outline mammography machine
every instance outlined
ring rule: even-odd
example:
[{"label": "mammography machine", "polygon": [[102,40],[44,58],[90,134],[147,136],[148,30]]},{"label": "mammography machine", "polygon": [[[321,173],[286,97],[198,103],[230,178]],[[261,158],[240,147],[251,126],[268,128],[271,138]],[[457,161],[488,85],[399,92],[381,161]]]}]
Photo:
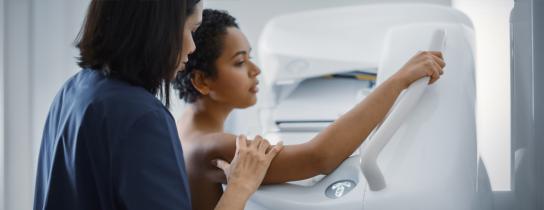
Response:
[{"label": "mammography machine", "polygon": [[[374,210],[389,209],[448,210],[471,209],[476,210],[503,209],[518,205],[513,200],[498,196],[492,192],[486,170],[477,153],[475,110],[475,41],[474,28],[469,18],[453,8],[424,4],[378,4],[343,8],[338,8],[304,12],[277,17],[268,23],[261,37],[259,45],[259,57],[263,67],[264,90],[267,94],[261,114],[264,131],[269,139],[281,139],[287,144],[304,143],[371,92],[373,88],[395,73],[408,59],[419,51],[428,50],[439,50],[443,52],[447,65],[444,74],[437,84],[427,85],[428,77],[417,81],[401,94],[386,118],[354,153],[331,174],[279,185],[263,186],[251,199],[246,209],[258,210],[263,209],[357,209]],[[534,174],[542,171],[528,170]],[[523,155],[518,149],[516,156]],[[512,201],[508,205],[503,200]],[[515,197],[514,193],[506,196]]]}]

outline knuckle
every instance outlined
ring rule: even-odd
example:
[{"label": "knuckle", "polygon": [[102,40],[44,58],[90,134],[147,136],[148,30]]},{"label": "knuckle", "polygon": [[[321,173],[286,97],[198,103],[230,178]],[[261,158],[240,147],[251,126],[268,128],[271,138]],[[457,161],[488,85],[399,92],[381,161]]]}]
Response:
[{"label": "knuckle", "polygon": [[255,150],[252,150],[251,153],[252,156],[256,156],[256,157],[260,156],[260,155],[259,151]]},{"label": "knuckle", "polygon": [[431,67],[433,63],[432,61],[427,59],[427,60],[424,61],[424,65],[428,67]]},{"label": "knuckle", "polygon": [[240,154],[241,154],[245,155],[250,154],[251,151],[248,149],[242,149],[244,150],[240,150]]},{"label": "knuckle", "polygon": [[434,72],[433,70],[429,70],[425,73],[429,76],[431,76],[435,73]]}]

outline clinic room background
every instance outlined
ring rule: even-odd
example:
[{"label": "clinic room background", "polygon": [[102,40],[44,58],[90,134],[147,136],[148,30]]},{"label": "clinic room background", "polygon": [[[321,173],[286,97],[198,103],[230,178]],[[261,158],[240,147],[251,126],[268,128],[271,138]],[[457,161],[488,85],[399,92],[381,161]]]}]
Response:
[{"label": "clinic room background", "polygon": [[[73,45],[73,41],[79,31],[89,0],[0,0],[0,50],[0,105],[0,205],[0,209],[12,210],[19,209],[31,209],[34,189],[36,162],[46,115],[54,96],[65,80],[79,70],[76,62],[77,50]],[[466,14],[474,23],[476,43],[476,87],[477,101],[476,108],[478,151],[486,165],[493,191],[507,191],[511,189],[511,156],[510,139],[511,133],[510,50],[510,12],[514,5],[514,0],[319,0],[205,0],[205,7],[226,10],[238,19],[241,28],[245,33],[253,47],[254,60],[259,66],[259,39],[268,21],[281,15],[311,10],[387,3],[428,4],[452,7]],[[265,103],[260,101],[256,106],[242,111],[236,111],[229,117],[226,129],[233,133],[244,133],[251,136],[263,132],[261,110]],[[170,111],[177,117],[185,105],[178,99],[172,99],[174,103]],[[261,91],[259,97],[265,97],[265,91]]]}]

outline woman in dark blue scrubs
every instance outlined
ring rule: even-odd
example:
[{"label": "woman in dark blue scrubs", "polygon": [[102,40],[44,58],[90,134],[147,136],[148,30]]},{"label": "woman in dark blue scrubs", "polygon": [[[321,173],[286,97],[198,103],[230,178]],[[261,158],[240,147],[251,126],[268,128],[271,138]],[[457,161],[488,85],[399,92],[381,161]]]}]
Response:
[{"label": "woman in dark blue scrubs", "polygon": [[[80,51],[79,64],[82,70],[67,81],[56,96],[50,109],[44,130],[38,165],[34,207],[35,210],[64,210],[87,209],[91,210],[144,209],[192,209],[183,154],[174,119],[168,110],[170,82],[178,72],[183,70],[189,54],[196,49],[190,32],[197,30],[202,18],[202,2],[198,0],[93,0],[89,7],[87,16],[76,44]],[[216,162],[226,173],[229,185],[225,194],[216,209],[242,209],[246,201],[259,185],[272,159],[282,147],[275,147],[268,152],[263,141],[248,142],[241,136],[238,140],[237,156],[231,164],[221,161]]]}]

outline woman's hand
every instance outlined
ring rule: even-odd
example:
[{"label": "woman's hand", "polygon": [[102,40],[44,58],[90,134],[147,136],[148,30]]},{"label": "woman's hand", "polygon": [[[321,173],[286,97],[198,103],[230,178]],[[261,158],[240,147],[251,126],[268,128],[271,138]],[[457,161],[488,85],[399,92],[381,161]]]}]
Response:
[{"label": "woman's hand", "polygon": [[256,191],[261,184],[271,162],[274,158],[281,150],[283,146],[281,143],[272,147],[268,141],[257,135],[254,141],[248,141],[245,136],[241,135],[236,139],[236,150],[234,158],[230,164],[222,160],[216,160],[214,164],[225,172],[227,179],[227,191],[231,188],[239,194],[247,196],[247,198]]},{"label": "woman's hand", "polygon": [[443,73],[443,69],[446,65],[443,59],[442,53],[435,51],[424,51],[420,52],[413,57],[396,73],[391,77],[401,83],[402,87],[405,89],[411,84],[419,79],[427,76],[431,78],[428,84],[432,84],[438,80]]}]

